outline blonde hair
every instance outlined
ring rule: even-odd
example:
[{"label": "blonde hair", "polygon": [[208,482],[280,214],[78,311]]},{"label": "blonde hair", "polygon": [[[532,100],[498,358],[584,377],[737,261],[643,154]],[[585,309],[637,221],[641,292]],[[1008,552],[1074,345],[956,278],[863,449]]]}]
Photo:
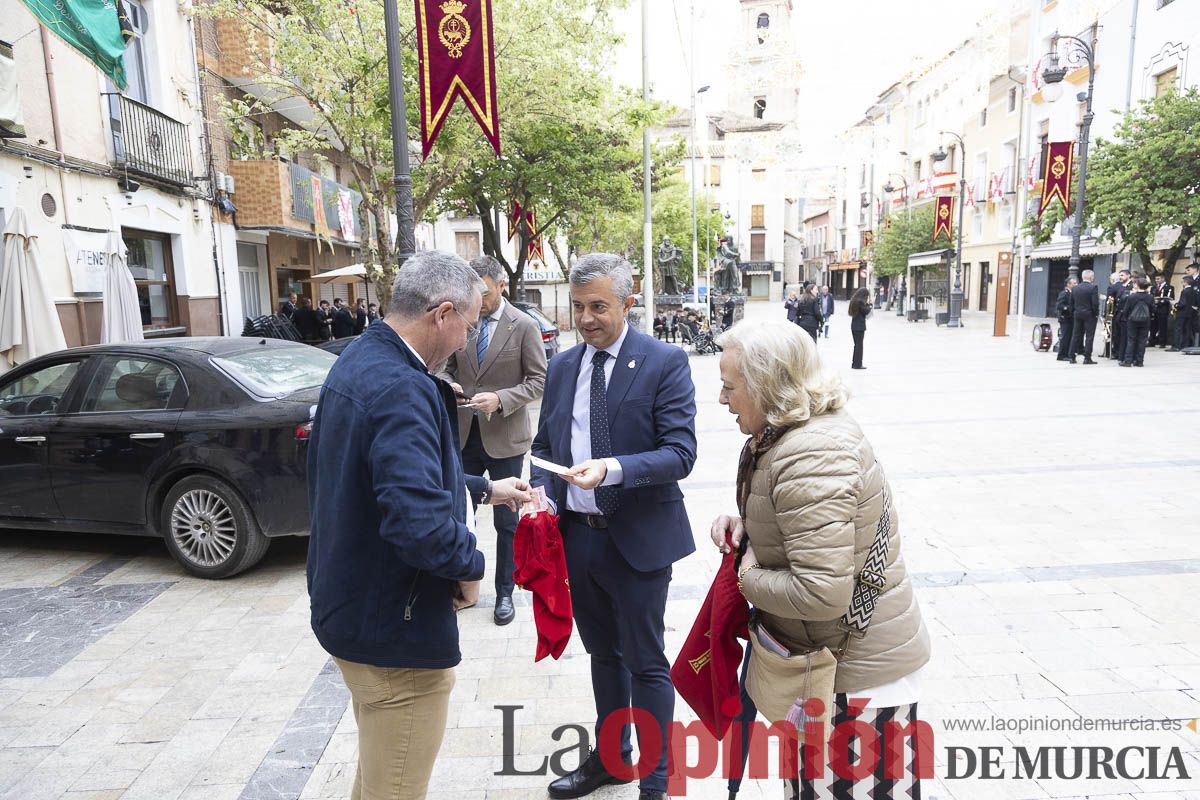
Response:
[{"label": "blonde hair", "polygon": [[844,407],[849,398],[848,392],[837,375],[825,369],[812,339],[808,333],[794,324],[782,321],[752,322],[743,321],[723,333],[717,340],[718,345],[727,350],[735,351],[737,366],[757,407],[763,412],[769,424],[775,427],[792,427],[803,423],[812,417],[836,411]]}]

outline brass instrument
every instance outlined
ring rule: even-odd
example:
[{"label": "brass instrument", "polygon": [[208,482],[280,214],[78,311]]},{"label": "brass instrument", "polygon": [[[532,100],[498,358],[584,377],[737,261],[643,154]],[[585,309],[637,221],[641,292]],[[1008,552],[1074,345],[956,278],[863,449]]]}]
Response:
[{"label": "brass instrument", "polygon": [[1116,309],[1117,301],[1116,297],[1110,295],[1106,299],[1106,304],[1103,323],[1103,331],[1105,338],[1105,344],[1103,357],[1108,358],[1116,358],[1112,353],[1113,340],[1112,342],[1112,327]]}]

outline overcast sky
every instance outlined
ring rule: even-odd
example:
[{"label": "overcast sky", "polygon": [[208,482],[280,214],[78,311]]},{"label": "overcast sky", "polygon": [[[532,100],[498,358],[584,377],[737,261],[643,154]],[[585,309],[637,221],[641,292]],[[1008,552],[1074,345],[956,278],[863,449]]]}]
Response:
[{"label": "overcast sky", "polygon": [[[872,100],[919,61],[944,54],[965,39],[978,19],[995,4],[993,0],[794,0],[793,11],[795,40],[806,73],[802,87],[803,123],[811,142],[827,140],[860,119]],[[650,5],[650,74],[654,96],[685,107],[689,99],[689,79],[691,18],[693,5],[695,18],[696,86],[712,85],[704,109],[714,111],[725,108],[726,67],[730,45],[740,39],[740,0],[643,0]],[[614,62],[612,73],[619,82],[641,88],[641,0],[631,0],[629,8],[618,15],[618,27],[625,35],[625,46]]]}]

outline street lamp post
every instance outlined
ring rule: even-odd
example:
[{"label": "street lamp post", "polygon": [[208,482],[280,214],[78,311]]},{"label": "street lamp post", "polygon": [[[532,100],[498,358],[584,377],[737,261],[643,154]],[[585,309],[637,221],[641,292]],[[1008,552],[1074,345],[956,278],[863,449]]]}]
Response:
[{"label": "street lamp post", "polygon": [[[940,135],[951,135],[958,141],[961,155],[959,190],[958,226],[954,280],[949,299],[949,316],[947,322],[947,328],[962,328],[961,317],[961,312],[963,293],[961,280],[962,260],[963,220],[965,193],[965,175],[966,153],[965,143],[961,136],[954,132],[941,131]],[[933,155],[935,161],[941,162],[947,158],[947,152],[940,146],[938,152]]]},{"label": "street lamp post", "polygon": [[393,180],[398,228],[396,245],[397,265],[402,266],[415,252],[415,239],[412,185],[408,148],[406,110],[402,66],[397,0],[384,0],[385,20],[385,40],[391,112],[391,129],[394,170]]},{"label": "street lamp post", "polygon": [[1047,65],[1042,74],[1045,85],[1043,93],[1051,102],[1061,96],[1062,84],[1069,70],[1060,61],[1058,54],[1058,42],[1066,39],[1072,46],[1064,57],[1067,64],[1079,65],[1086,62],[1089,70],[1088,83],[1085,99],[1086,105],[1078,140],[1079,165],[1078,185],[1072,233],[1072,246],[1069,264],[1069,278],[1079,279],[1080,243],[1083,224],[1089,132],[1093,116],[1093,100],[1095,69],[1095,40],[1090,44],[1076,36],[1061,36],[1057,33],[1053,36]]},{"label": "street lamp post", "polygon": [[690,180],[692,227],[692,262],[693,302],[699,303],[698,284],[698,248],[697,235],[698,231],[697,216],[696,191],[696,119],[697,97],[709,90],[710,86],[705,85],[693,92],[691,100],[690,161]]},{"label": "street lamp post", "polygon": [[[911,198],[908,181],[903,175],[896,173],[889,173],[889,180],[882,188],[885,194],[890,195],[895,191],[895,186],[890,182],[890,178],[894,177],[900,179],[903,186],[906,215],[906,220],[911,222]],[[908,297],[911,292],[911,288],[906,276],[903,286],[904,291],[902,296],[897,303],[897,316],[904,316],[906,309]]]}]

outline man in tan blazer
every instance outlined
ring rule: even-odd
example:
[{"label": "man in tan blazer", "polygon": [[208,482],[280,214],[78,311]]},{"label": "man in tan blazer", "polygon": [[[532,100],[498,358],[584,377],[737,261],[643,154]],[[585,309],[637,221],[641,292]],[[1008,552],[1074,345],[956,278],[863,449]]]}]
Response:
[{"label": "man in tan blazer", "polygon": [[[547,365],[540,329],[534,319],[503,299],[507,281],[503,267],[491,256],[481,256],[470,263],[486,284],[476,338],[468,340],[466,348],[450,357],[441,376],[470,400],[460,399],[459,424],[464,471],[471,475],[487,475],[493,481],[521,475],[525,456],[534,438],[527,407],[542,398]],[[497,536],[495,567],[496,604],[493,617],[497,625],[506,625],[516,617],[513,602],[513,542],[518,515],[505,506],[495,506],[494,517]]]}]

